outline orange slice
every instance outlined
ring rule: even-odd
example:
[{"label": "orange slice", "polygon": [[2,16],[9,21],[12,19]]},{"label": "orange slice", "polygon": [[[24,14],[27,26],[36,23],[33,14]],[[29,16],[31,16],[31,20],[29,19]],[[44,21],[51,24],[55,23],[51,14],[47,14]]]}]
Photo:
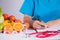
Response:
[{"label": "orange slice", "polygon": [[13,25],[13,29],[19,32],[20,30],[24,30],[24,26],[20,23],[16,23]]},{"label": "orange slice", "polygon": [[13,32],[13,27],[12,26],[8,24],[9,25],[5,25],[4,30],[4,31],[9,32],[11,32],[9,33]]}]

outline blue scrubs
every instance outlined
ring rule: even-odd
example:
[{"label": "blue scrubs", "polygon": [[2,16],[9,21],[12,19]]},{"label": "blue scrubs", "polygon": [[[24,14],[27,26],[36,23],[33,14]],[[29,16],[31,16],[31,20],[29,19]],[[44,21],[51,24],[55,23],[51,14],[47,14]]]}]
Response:
[{"label": "blue scrubs", "polygon": [[46,22],[58,19],[60,18],[60,0],[24,0],[24,2],[20,10],[20,12],[23,12],[21,13],[26,14],[32,17],[34,17],[34,20],[37,16],[39,19],[40,20]]}]

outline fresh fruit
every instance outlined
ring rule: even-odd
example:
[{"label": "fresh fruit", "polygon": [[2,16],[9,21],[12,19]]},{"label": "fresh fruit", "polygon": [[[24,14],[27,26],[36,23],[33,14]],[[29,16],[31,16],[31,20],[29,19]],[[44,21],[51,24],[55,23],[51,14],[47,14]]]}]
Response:
[{"label": "fresh fruit", "polygon": [[0,24],[3,23],[4,19],[4,17],[2,15],[2,8],[0,8]]},{"label": "fresh fruit", "polygon": [[17,31],[14,30],[12,33],[13,34],[17,34]]},{"label": "fresh fruit", "polygon": [[13,27],[12,26],[8,24],[9,25],[5,25],[4,30],[4,31],[12,33],[13,31]]},{"label": "fresh fruit", "polygon": [[4,32],[7,34],[10,34],[10,32],[8,31]]},{"label": "fresh fruit", "polygon": [[9,24],[10,26],[10,20],[5,20],[3,23],[4,26]]},{"label": "fresh fruit", "polygon": [[6,13],[3,14],[4,20],[7,20],[8,18],[8,14]]},{"label": "fresh fruit", "polygon": [[24,22],[26,28],[29,29],[29,25],[30,26],[28,22]]},{"label": "fresh fruit", "polygon": [[10,20],[5,20],[3,23],[4,27],[4,31],[7,35],[8,34],[12,33],[13,29],[14,22]]},{"label": "fresh fruit", "polygon": [[2,31],[4,27],[3,24],[0,24],[0,31]]},{"label": "fresh fruit", "polygon": [[15,23],[16,22],[11,21],[11,22],[12,27]]},{"label": "fresh fruit", "polygon": [[0,24],[4,22],[4,17],[2,16],[0,16]]},{"label": "fresh fruit", "polygon": [[15,16],[11,15],[10,17],[9,15],[9,20],[15,21]]},{"label": "fresh fruit", "polygon": [[15,22],[20,23],[22,23],[22,21],[18,19],[16,19]]},{"label": "fresh fruit", "polygon": [[18,33],[20,30],[24,30],[24,26],[20,23],[16,23],[13,25],[13,29],[17,31]]},{"label": "fresh fruit", "polygon": [[10,24],[8,25],[12,25],[13,27],[14,23],[14,22],[10,20],[5,20],[3,23],[4,26]]}]

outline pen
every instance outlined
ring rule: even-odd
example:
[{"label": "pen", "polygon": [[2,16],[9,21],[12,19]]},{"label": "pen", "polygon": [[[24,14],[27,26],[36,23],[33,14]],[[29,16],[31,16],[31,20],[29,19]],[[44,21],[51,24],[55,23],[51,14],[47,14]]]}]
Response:
[{"label": "pen", "polygon": [[37,29],[33,29],[37,32],[38,32]]}]

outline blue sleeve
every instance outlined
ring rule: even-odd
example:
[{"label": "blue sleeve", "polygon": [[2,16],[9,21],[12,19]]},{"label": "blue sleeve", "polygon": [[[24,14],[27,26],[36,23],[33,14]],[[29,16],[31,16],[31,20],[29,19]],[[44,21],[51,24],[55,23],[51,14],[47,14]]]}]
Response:
[{"label": "blue sleeve", "polygon": [[30,16],[32,16],[34,13],[33,14],[34,10],[34,0],[24,0],[24,2],[20,10],[21,13],[26,14]]}]

